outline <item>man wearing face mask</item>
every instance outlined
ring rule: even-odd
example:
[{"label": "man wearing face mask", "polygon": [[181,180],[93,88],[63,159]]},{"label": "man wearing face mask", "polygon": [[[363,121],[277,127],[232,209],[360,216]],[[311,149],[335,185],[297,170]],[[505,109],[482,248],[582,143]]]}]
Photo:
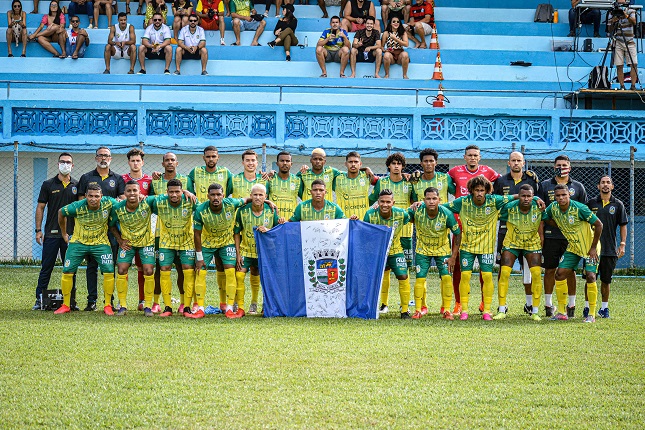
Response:
[{"label": "man wearing face mask", "polygon": [[[62,238],[57,219],[59,209],[77,200],[77,181],[70,176],[73,166],[73,159],[71,154],[64,152],[58,156],[58,174],[52,178],[44,181],[39,194],[35,217],[35,230],[37,243],[42,245],[42,262],[36,290],[36,301],[33,310],[42,310],[42,295],[48,287],[52,271],[59,253],[62,261],[64,261],[68,245]],[[71,310],[78,310],[75,301],[75,287],[72,292]],[[71,235],[75,224],[72,219],[67,225],[67,233]],[[43,234],[42,224],[45,208],[47,208],[47,215]]]},{"label": "man wearing face mask", "polygon": [[[544,225],[543,262],[542,266],[545,270],[544,280],[545,300],[545,310],[547,318],[555,315],[555,308],[552,302],[552,296],[555,284],[555,273],[561,258],[567,249],[568,242],[558,227],[548,225]],[[538,195],[547,205],[555,201],[554,190],[555,186],[559,184],[567,185],[572,200],[585,204],[587,200],[586,190],[581,183],[570,178],[571,165],[569,157],[565,155],[560,155],[555,158],[554,168],[555,176],[540,183]],[[568,293],[567,315],[570,319],[574,316],[576,283],[575,272],[571,271],[567,279]]]},{"label": "man wearing face mask", "polygon": [[[110,170],[110,164],[112,159],[111,152],[107,147],[99,147],[96,151],[96,169],[82,175],[78,184],[78,200],[84,200],[88,185],[96,184],[101,187],[103,196],[115,198],[124,199],[125,185],[122,176]],[[98,264],[92,257],[88,257],[86,274],[88,293],[88,302],[85,311],[92,311],[96,310],[97,291],[97,282]],[[112,249],[113,255],[118,255],[118,243],[112,234],[108,232],[109,239]]]}]

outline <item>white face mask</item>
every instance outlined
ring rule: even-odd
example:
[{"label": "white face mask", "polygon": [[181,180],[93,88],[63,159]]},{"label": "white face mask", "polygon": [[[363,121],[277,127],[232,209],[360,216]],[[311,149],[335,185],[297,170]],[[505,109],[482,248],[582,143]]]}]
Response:
[{"label": "white face mask", "polygon": [[70,174],[72,170],[72,164],[60,163],[58,164],[59,168],[59,172],[63,175],[65,176]]}]

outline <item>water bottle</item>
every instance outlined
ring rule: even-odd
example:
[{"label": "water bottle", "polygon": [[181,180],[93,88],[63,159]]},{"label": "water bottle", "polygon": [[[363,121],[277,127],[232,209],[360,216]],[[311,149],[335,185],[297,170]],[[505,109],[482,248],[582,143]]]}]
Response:
[{"label": "water bottle", "polygon": [[309,37],[305,36],[304,41],[304,46],[307,47],[308,47],[308,38]]}]

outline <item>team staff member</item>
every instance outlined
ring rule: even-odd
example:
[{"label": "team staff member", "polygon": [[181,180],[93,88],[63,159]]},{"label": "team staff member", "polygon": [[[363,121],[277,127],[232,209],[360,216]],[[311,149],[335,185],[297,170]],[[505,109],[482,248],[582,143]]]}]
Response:
[{"label": "team staff member", "polygon": [[[39,311],[42,307],[42,294],[47,290],[56,259],[60,252],[61,261],[65,261],[65,254],[69,245],[63,240],[58,221],[58,211],[63,207],[77,200],[77,181],[70,176],[73,168],[73,159],[71,154],[64,152],[58,156],[58,174],[52,178],[44,181],[41,187],[35,214],[35,224],[36,242],[42,246],[41,268],[36,289],[36,301],[32,309]],[[77,310],[75,299],[75,288],[72,289],[71,310]],[[72,219],[68,224],[67,234],[72,234],[74,224]],[[42,222],[45,209],[47,209],[47,215],[45,223],[44,235],[42,229]]]},{"label": "team staff member", "polygon": [[[567,250],[568,244],[567,240],[560,230],[556,225],[549,224],[544,227],[543,266],[545,270],[544,279],[545,303],[545,312],[547,317],[553,316],[556,310],[552,302],[552,296],[555,284],[555,273],[561,258]],[[587,195],[583,184],[570,178],[571,166],[569,157],[565,155],[560,155],[555,158],[554,166],[555,176],[540,183],[538,195],[547,205],[555,202],[555,187],[560,184],[568,188],[571,200],[585,204],[587,200]],[[567,308],[567,315],[573,318],[575,311],[575,301],[576,281],[574,271],[570,271],[567,281],[569,294],[569,299],[572,303],[571,308]]]},{"label": "team staff member", "polygon": [[[575,270],[583,258],[586,275],[586,283],[590,312],[583,322],[591,323],[595,322],[594,314],[596,309],[597,293],[596,275],[598,268],[599,257],[597,248],[603,228],[603,224],[591,211],[587,206],[571,199],[570,190],[566,184],[557,184],[554,188],[555,202],[550,204],[545,213],[547,222],[551,225],[556,224],[568,241],[568,245],[559,263],[555,276],[555,287],[558,298],[558,313],[551,318],[555,320],[567,320],[569,316],[568,309],[575,306],[575,302],[571,304],[571,293],[569,289],[569,304],[565,310],[568,289],[567,280],[572,273],[575,277]],[[575,300],[575,289],[572,294]]]},{"label": "team staff member", "polygon": [[283,151],[277,155],[277,163],[278,171],[272,177],[267,184],[268,192],[268,198],[275,203],[278,209],[278,213],[280,217],[288,218],[292,216],[295,209],[298,204],[298,195],[301,179],[294,174],[290,173],[292,165],[292,157],[289,152]]},{"label": "team staff member", "polygon": [[342,172],[332,167],[326,166],[326,153],[322,148],[317,148],[312,151],[310,159],[311,165],[311,170],[306,165],[301,167],[301,171],[296,174],[301,180],[299,192],[299,197],[304,201],[312,198],[311,190],[314,180],[321,180],[325,183],[326,193],[325,199],[329,201],[333,201],[333,179]]},{"label": "team staff member", "polygon": [[[479,147],[475,145],[470,145],[465,148],[464,155],[465,165],[456,166],[449,170],[448,174],[452,179],[456,188],[454,196],[457,198],[468,195],[468,184],[471,179],[478,176],[482,176],[492,183],[495,182],[500,175],[494,170],[488,166],[484,165],[480,165],[481,155]],[[459,315],[462,310],[460,294],[461,265],[457,264],[453,274],[453,289],[456,301],[453,315]],[[484,283],[480,271],[480,283],[482,290],[482,298],[483,296],[483,287]],[[483,313],[483,298],[479,308]],[[459,216],[456,216],[457,221],[461,224]],[[459,225],[463,230],[463,226]]]},{"label": "team staff member", "polygon": [[[613,272],[617,264],[617,260],[625,255],[625,250],[628,220],[623,202],[611,195],[615,185],[610,176],[601,176],[598,186],[600,192],[599,196],[587,202],[587,205],[603,224],[603,230],[600,237],[601,251],[598,270],[601,282],[601,307],[597,314],[602,318],[609,318],[609,312],[608,303]],[[620,245],[616,247],[616,226],[620,226]],[[589,314],[589,303],[587,299],[583,315],[586,319]]]},{"label": "team staff member", "polygon": [[355,215],[361,220],[370,207],[369,200],[369,188],[376,179],[369,168],[362,169],[362,164],[360,154],[354,151],[350,151],[346,156],[345,166],[347,167],[347,172],[340,174],[334,178],[333,185],[338,205],[340,206],[344,213],[350,216]]},{"label": "team staff member", "polygon": [[[429,311],[424,302],[426,294],[426,278],[433,259],[438,269],[440,278],[442,301],[441,312],[443,319],[454,320],[450,309],[452,294],[452,279],[451,274],[458,258],[461,241],[461,230],[452,212],[440,205],[441,199],[439,190],[434,187],[427,187],[424,193],[423,203],[416,209],[410,211],[411,218],[415,224],[417,234],[416,259],[416,279],[414,288],[415,304],[415,312],[412,318],[419,319]],[[451,249],[449,237],[450,231],[454,236]]]},{"label": "team staff member", "polygon": [[[514,150],[509,156],[508,164],[510,172],[505,175],[500,176],[494,183],[493,188],[493,194],[502,195],[515,194],[519,194],[519,189],[526,184],[530,186],[533,190],[533,195],[537,195],[539,184],[537,176],[531,170],[524,171],[525,163],[523,153]],[[525,257],[521,255],[523,280],[526,302],[523,311],[531,316],[533,304],[532,280],[529,266]],[[507,230],[506,223],[500,222],[498,231],[497,252],[497,263],[501,265],[501,257],[503,244]]]},{"label": "team staff member", "polygon": [[[326,199],[327,194],[325,182],[319,179],[315,179],[311,185],[311,199],[301,202],[295,209],[293,214],[289,219],[290,222],[326,220],[340,219],[345,218],[343,211],[338,205]],[[354,215],[352,219],[357,219]]]},{"label": "team staff member", "polygon": [[[107,235],[109,215],[113,206],[117,201],[111,197],[103,196],[101,188],[98,184],[88,184],[86,191],[86,198],[69,204],[60,209],[58,213],[58,220],[62,237],[65,242],[69,244],[64,263],[61,281],[61,288],[63,296],[63,305],[53,313],[58,315],[70,312],[71,291],[73,286],[73,277],[84,258],[90,259],[90,254],[96,262],[100,262],[99,266],[104,278],[104,294],[105,300],[104,313],[109,316],[114,315],[110,302],[114,289],[114,268],[112,251]],[[75,218],[74,232],[70,238],[67,232],[67,217]]]},{"label": "team staff member", "polygon": [[[79,180],[78,187],[78,199],[81,200],[85,198],[88,187],[93,184],[99,185],[102,191],[102,195],[106,197],[124,199],[125,184],[121,175],[117,174],[110,170],[110,165],[112,160],[111,151],[106,147],[101,146],[96,151],[96,169],[82,175]],[[88,292],[88,302],[85,311],[96,311],[98,262],[90,255],[87,261],[86,277]],[[108,232],[108,237],[110,245],[112,249],[112,255],[116,255],[118,250],[118,243],[112,234]]]},{"label": "team staff member", "polygon": [[410,295],[410,285],[408,275],[408,270],[400,239],[404,226],[410,222],[410,217],[407,210],[396,207],[394,207],[395,202],[392,191],[388,189],[384,189],[379,193],[378,204],[378,209],[369,209],[364,216],[363,221],[373,224],[387,226],[394,230],[391,244],[385,268],[380,297],[381,303],[379,311],[382,313],[388,313],[388,299],[390,283],[390,270],[394,272],[399,284],[399,289],[401,309],[401,319],[410,319],[408,307],[408,302]]}]

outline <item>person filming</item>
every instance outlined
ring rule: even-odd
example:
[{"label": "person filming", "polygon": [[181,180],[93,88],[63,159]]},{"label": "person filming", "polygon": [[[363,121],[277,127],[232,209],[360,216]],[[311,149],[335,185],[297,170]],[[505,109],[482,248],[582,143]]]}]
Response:
[{"label": "person filming", "polygon": [[636,44],[634,40],[634,28],[637,24],[635,11],[631,9],[625,4],[625,0],[617,0],[614,5],[614,9],[608,11],[607,16],[610,33],[613,38],[613,43],[612,48],[614,55],[614,64],[617,70],[617,76],[620,86],[620,90],[625,90],[623,65],[627,62],[630,67],[631,86],[629,90],[636,90],[635,84],[638,79]]}]

